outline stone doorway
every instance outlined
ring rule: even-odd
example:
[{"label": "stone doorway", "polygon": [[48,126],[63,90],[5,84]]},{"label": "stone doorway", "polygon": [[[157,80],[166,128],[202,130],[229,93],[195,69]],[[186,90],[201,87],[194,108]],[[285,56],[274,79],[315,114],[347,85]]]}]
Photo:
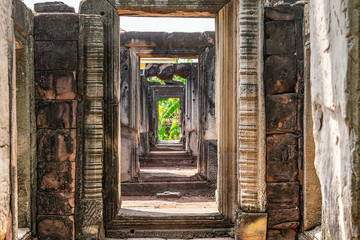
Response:
[{"label": "stone doorway", "polygon": [[[260,35],[263,22],[263,6],[261,2],[255,1],[245,1],[240,4],[236,1],[209,1],[169,3],[140,1],[132,2],[114,2],[89,0],[82,3],[80,13],[85,14],[100,14],[104,20],[104,31],[99,30],[99,36],[104,33],[104,63],[114,63],[104,66],[104,85],[105,89],[104,120],[107,124],[103,125],[104,135],[104,171],[98,173],[104,176],[103,185],[98,181],[83,185],[83,191],[95,193],[90,195],[80,194],[80,205],[87,209],[91,207],[94,211],[81,211],[84,225],[79,227],[79,232],[86,236],[101,233],[102,226],[105,226],[107,237],[121,237],[125,233],[135,233],[144,236],[148,236],[150,231],[155,229],[151,222],[158,227],[156,234],[169,234],[173,237],[177,236],[186,237],[186,233],[196,236],[208,236],[209,229],[213,235],[231,234],[234,230],[234,224],[237,218],[237,209],[241,209],[238,225],[250,217],[256,222],[263,222],[261,229],[266,229],[265,198],[265,153],[264,149],[265,133],[263,84],[261,74],[262,39]],[[120,45],[117,36],[119,29],[118,15],[158,16],[176,16],[197,17],[201,16],[216,17],[217,32],[216,63],[216,79],[218,91],[217,100],[218,138],[217,155],[218,159],[217,194],[217,215],[190,216],[186,215],[179,218],[170,218],[142,219],[137,217],[124,220],[118,217],[121,199],[119,187],[121,180],[119,158],[120,143],[124,138],[120,136],[120,129],[118,121],[120,106],[120,99],[119,79],[117,70],[121,63],[117,62]],[[240,12],[254,20],[250,23],[241,19],[240,24],[245,31],[243,37],[240,41],[234,31],[238,23],[238,16]],[[144,51],[132,52],[139,57],[145,57],[147,54],[161,56],[161,52]],[[238,128],[241,139],[257,139],[257,141],[249,141],[246,146],[237,142]],[[104,215],[104,225],[99,221],[100,217],[95,218],[89,213],[97,211]],[[210,153],[212,145],[209,141],[198,149]],[[83,163],[86,169],[91,163],[85,153]],[[91,179],[94,173],[84,171],[85,179]],[[246,234],[246,225],[239,228],[239,234]],[[237,52],[237,44],[243,44],[244,51]],[[85,101],[95,101],[94,96],[85,96]],[[245,81],[238,84],[237,71]],[[93,35],[89,34],[84,39],[91,41]],[[190,51],[187,57],[200,54]],[[239,105],[241,109],[234,111],[233,106]],[[93,113],[85,112],[85,119]],[[100,151],[101,145],[99,141],[97,146]],[[257,234],[263,235],[265,230]],[[206,167],[200,170],[206,172]],[[103,190],[104,198],[100,196]],[[91,29],[91,22],[87,23]],[[242,64],[238,66],[238,59]],[[137,225],[137,230],[133,229]],[[87,77],[85,72],[85,81]]]},{"label": "stone doorway", "polygon": [[[133,123],[128,124],[138,128],[132,131],[140,137],[139,143],[128,138],[122,138],[122,174],[122,207],[118,216],[118,221],[125,221],[131,218],[135,221],[139,216],[150,219],[161,216],[179,220],[186,216],[190,219],[202,216],[204,220],[216,216],[221,219],[215,200],[216,179],[217,171],[215,108],[215,91],[214,87],[215,73],[215,40],[213,32],[201,33],[163,33],[127,32],[121,34],[121,59],[124,59],[121,65],[123,76],[120,89],[127,89],[132,95],[122,91],[123,106],[131,105],[129,110],[123,110],[122,135],[127,134],[126,117],[132,122],[139,122],[138,127]],[[178,100],[179,111],[178,115],[181,125],[181,132],[178,139],[174,141],[167,141],[160,137],[161,127],[159,121],[159,101],[170,98]],[[136,229],[128,229],[118,233],[118,237],[145,236],[143,232],[145,225],[138,225]],[[203,236],[216,236],[227,231],[216,231],[208,229],[203,232]],[[189,56],[194,58],[185,60],[192,63],[176,63],[179,57]],[[130,143],[137,149],[135,154],[128,153]],[[143,60],[144,56],[167,57],[173,58],[147,58]],[[143,42],[147,44],[133,46],[134,42]],[[165,235],[154,230],[151,234]],[[173,105],[169,104],[167,112],[171,110]],[[152,228],[158,229],[159,225],[154,224]],[[165,44],[158,40],[166,38]],[[200,127],[200,122],[206,123],[204,127]],[[182,35],[182,40],[173,40]],[[130,112],[139,112],[138,117]],[[152,46],[152,42],[157,42],[156,46]],[[186,39],[186,46],[181,42]],[[126,173],[132,172],[125,179]],[[220,224],[227,225],[226,220]],[[172,41],[171,45],[167,43]]]}]

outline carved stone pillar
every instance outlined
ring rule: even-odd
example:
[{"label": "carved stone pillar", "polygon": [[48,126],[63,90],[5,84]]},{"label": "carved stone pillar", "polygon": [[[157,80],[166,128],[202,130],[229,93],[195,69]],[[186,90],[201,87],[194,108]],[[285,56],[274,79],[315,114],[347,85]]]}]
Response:
[{"label": "carved stone pillar", "polygon": [[239,192],[238,197],[241,209],[247,212],[265,212],[265,203],[266,199],[265,190],[265,170],[266,158],[265,141],[266,137],[265,124],[265,112],[264,95],[263,72],[263,18],[264,13],[262,0],[244,0],[240,1],[239,24],[239,71],[238,94],[238,152],[237,156],[238,162],[238,186]]},{"label": "carved stone pillar", "polygon": [[103,188],[102,184],[103,172],[104,140],[104,103],[103,99],[104,93],[104,35],[102,17],[99,15],[81,15],[81,24],[82,48],[83,60],[82,64],[84,87],[84,128],[83,166],[81,206],[82,220],[82,224],[81,229],[82,239],[104,239],[103,212]]},{"label": "carved stone pillar", "polygon": [[266,167],[266,135],[265,112],[263,72],[263,39],[264,7],[263,0],[243,0],[239,3],[238,26],[238,64],[237,113],[237,125],[238,129],[237,144],[238,193],[238,201],[240,208],[236,224],[236,239],[266,239],[267,225],[267,214],[265,213],[266,195],[265,169]]}]

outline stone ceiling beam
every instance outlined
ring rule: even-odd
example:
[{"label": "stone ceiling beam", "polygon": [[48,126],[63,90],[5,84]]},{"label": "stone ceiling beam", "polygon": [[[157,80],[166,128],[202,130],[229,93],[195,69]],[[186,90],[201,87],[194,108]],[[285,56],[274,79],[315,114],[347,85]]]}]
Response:
[{"label": "stone ceiling beam", "polygon": [[151,0],[153,1],[145,0],[115,0],[114,2],[120,16],[149,16],[153,17],[160,16],[193,17],[215,17],[219,10],[225,6],[230,0]]}]

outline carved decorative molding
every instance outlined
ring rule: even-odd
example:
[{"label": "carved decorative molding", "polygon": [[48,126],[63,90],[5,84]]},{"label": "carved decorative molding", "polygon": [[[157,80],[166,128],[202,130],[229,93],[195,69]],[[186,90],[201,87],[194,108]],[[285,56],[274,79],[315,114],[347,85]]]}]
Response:
[{"label": "carved decorative molding", "polygon": [[238,187],[239,191],[238,198],[242,210],[249,212],[264,212],[266,199],[265,192],[265,166],[266,162],[265,143],[266,136],[265,121],[265,111],[263,81],[263,65],[262,61],[263,51],[263,0],[240,0],[239,25],[239,73],[238,96],[238,152],[237,156],[238,160]]},{"label": "carved decorative molding", "polygon": [[102,200],[102,193],[103,189],[102,182],[103,171],[104,141],[104,104],[103,100],[104,92],[104,84],[103,80],[104,74],[104,41],[103,24],[100,16],[92,15],[86,15],[83,19],[84,55],[84,74],[85,94],[84,131],[84,161],[83,184],[83,198],[86,200]]}]

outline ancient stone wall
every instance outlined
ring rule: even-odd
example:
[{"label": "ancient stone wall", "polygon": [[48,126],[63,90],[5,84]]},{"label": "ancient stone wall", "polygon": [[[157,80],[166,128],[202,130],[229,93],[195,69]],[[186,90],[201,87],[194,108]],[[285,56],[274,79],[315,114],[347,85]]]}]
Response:
[{"label": "ancient stone wall", "polygon": [[18,228],[32,229],[35,233],[35,211],[33,211],[35,203],[36,195],[31,193],[36,193],[36,178],[36,130],[35,107],[34,61],[33,48],[34,43],[33,32],[34,21],[32,12],[21,0],[17,0],[13,2],[14,4],[14,22],[16,53],[16,97],[17,105],[16,109],[17,119],[17,140],[18,144],[17,152],[18,156],[17,160],[18,168]]},{"label": "ancient stone wall", "polygon": [[37,131],[38,182],[37,201],[37,221],[38,239],[74,239],[75,188],[75,166],[77,158],[77,129],[78,125],[77,110],[81,97],[78,91],[77,75],[78,61],[79,15],[72,12],[58,13],[56,9],[50,8],[49,12],[44,12],[35,15],[35,25],[34,29],[35,45],[35,61],[36,103]]},{"label": "ancient stone wall", "polygon": [[266,102],[266,131],[267,159],[266,170],[267,192],[268,230],[267,239],[279,239],[280,235],[283,239],[294,239],[300,226],[300,192],[302,168],[303,136],[303,126],[302,128],[304,90],[303,75],[303,37],[302,33],[303,7],[280,6],[271,8],[265,8],[265,34],[264,75]]},{"label": "ancient stone wall", "polygon": [[[103,176],[103,196],[106,203],[102,208],[101,204],[93,205],[90,211],[84,211],[88,207],[80,204],[77,213],[77,229],[81,227],[81,218],[88,218],[87,224],[92,223],[92,228],[83,227],[76,232],[86,231],[93,234],[92,238],[98,238],[104,223],[99,222],[99,213],[104,211],[104,217],[105,221],[110,221],[116,216],[120,208],[121,179],[120,181],[121,166],[120,162],[121,156],[121,135],[120,112],[120,40],[119,32],[120,30],[118,13],[114,7],[113,1],[103,0],[88,0],[81,2],[79,12],[82,14],[88,14],[100,16],[103,20],[103,30],[96,26],[97,36],[99,31],[103,31],[104,45],[104,54],[103,58],[104,64],[103,72],[104,104],[103,106],[104,110],[103,114],[104,120],[103,129],[104,127],[104,139],[103,170],[105,174]],[[99,41],[99,39],[93,37],[90,32],[87,37],[89,40],[89,45],[95,47],[90,41],[93,40]],[[100,52],[97,58],[98,63],[101,57]],[[91,30],[91,21],[87,27]],[[97,226],[98,230],[94,230]],[[88,53],[91,57],[91,52]],[[81,175],[77,177],[81,178]]]},{"label": "ancient stone wall", "polygon": [[138,90],[140,90],[140,71],[139,67],[140,61],[138,56],[129,48],[122,46],[120,49],[120,72],[121,76],[120,81],[120,111],[121,133],[121,182],[130,181],[136,174],[138,170],[136,165],[138,157],[138,143],[139,127],[138,122],[140,117],[137,113],[139,112],[140,98]]},{"label": "ancient stone wall", "polygon": [[7,229],[9,223],[11,226],[10,205],[10,155],[11,147],[10,140],[11,142],[10,127],[10,93],[9,84],[14,76],[12,70],[12,52],[14,49],[14,35],[12,23],[12,5],[11,1],[5,0],[1,0],[0,3],[0,93],[1,91],[0,104],[1,113],[0,120],[0,183],[1,181],[0,190],[0,239],[5,239],[7,232],[11,232],[11,228]]},{"label": "ancient stone wall", "polygon": [[199,74],[199,97],[200,97],[198,110],[199,112],[199,151],[200,173],[210,181],[215,182],[217,181],[218,160],[217,153],[217,140],[216,109],[215,104],[216,100],[215,85],[215,57],[216,51],[215,47],[209,47],[200,55]]},{"label": "ancient stone wall", "polygon": [[311,89],[314,126],[314,136],[316,148],[315,153],[315,165],[320,180],[323,199],[322,203],[323,209],[323,237],[327,239],[360,239],[360,191],[359,139],[359,69],[360,5],[359,1],[353,0],[327,1],[315,0],[310,2],[311,75]]}]

